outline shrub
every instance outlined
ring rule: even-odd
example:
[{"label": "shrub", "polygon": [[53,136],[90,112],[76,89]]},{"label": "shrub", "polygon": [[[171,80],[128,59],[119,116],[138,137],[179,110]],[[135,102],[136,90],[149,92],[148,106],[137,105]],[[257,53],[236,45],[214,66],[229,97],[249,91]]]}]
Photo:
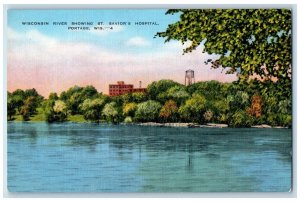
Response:
[{"label": "shrub", "polygon": [[132,117],[128,116],[124,119],[125,124],[126,123],[132,123],[133,122]]},{"label": "shrub", "polygon": [[207,111],[203,114],[204,120],[208,122],[212,120],[213,116],[213,112],[210,110]]}]

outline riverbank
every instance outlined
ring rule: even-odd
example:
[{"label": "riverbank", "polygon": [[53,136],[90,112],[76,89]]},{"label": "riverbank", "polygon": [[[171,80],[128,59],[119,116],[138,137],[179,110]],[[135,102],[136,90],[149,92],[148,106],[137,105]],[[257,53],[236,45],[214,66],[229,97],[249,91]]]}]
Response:
[{"label": "riverbank", "polygon": [[[141,123],[135,122],[137,123],[121,123],[119,124],[128,125],[148,126],[155,127],[167,127],[188,128],[233,128],[227,125],[229,124],[208,123],[207,124],[187,123],[176,122],[174,123],[168,123],[148,122]],[[65,122],[82,123],[90,123],[90,121],[85,120],[83,116],[84,115],[69,115],[68,120]],[[277,126],[271,126],[266,124],[263,124],[259,125],[255,125],[248,127],[251,128],[279,128],[277,129],[283,128],[287,128],[289,127]],[[28,122],[46,122],[46,119],[42,116],[38,114],[32,117],[31,118]],[[20,115],[16,116],[13,121],[20,122],[18,121],[22,122],[23,121],[21,116]],[[102,122],[100,123],[104,123],[106,122]]]},{"label": "riverbank", "polygon": [[[146,122],[144,123],[133,123],[134,125],[145,126],[162,127],[171,127],[188,128],[227,128],[230,127],[226,124],[208,123],[204,125],[193,123],[162,123],[150,122]],[[287,128],[289,127],[275,126],[273,127],[269,125],[265,124],[260,124],[262,125],[255,125],[248,128],[252,128]]]},{"label": "riverbank", "polygon": [[225,128],[229,126],[226,124],[219,124],[209,123],[205,125],[198,124],[194,123],[162,123],[150,122],[146,122],[144,123],[134,123],[135,125],[144,126],[148,126],[165,127],[176,127],[193,128]]}]

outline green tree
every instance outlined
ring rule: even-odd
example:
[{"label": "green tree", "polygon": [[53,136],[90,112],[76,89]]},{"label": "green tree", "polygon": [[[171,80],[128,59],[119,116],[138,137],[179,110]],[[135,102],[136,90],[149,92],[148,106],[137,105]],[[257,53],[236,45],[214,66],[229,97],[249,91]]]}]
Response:
[{"label": "green tree", "polygon": [[164,101],[164,100],[168,100],[172,99],[172,100],[176,101],[176,103],[180,105],[182,103],[191,96],[190,95],[185,89],[185,86],[181,85],[182,86],[177,85],[170,88],[165,92],[160,93],[158,96],[159,100]]},{"label": "green tree", "polygon": [[12,98],[10,93],[8,92],[7,108],[7,117],[9,121],[14,119],[13,118],[13,117],[16,113],[16,109],[14,101]]},{"label": "green tree", "polygon": [[50,92],[48,99],[51,100],[58,100],[58,96],[57,93],[53,92],[51,94]]},{"label": "green tree", "polygon": [[215,116],[218,122],[225,123],[227,123],[228,119],[228,113],[230,108],[229,107],[229,103],[228,99],[224,98],[221,100],[219,100],[213,101],[212,108],[213,113]]},{"label": "green tree", "polygon": [[[148,85],[147,88],[147,92],[150,98],[150,99],[154,100],[158,100],[160,98],[158,97],[163,97],[162,95],[158,95],[164,93],[170,88],[176,86],[182,86],[182,84],[180,84],[174,81],[170,80],[158,80],[160,81],[155,81]],[[163,103],[167,100],[161,100],[162,104]]]},{"label": "green tree", "polygon": [[24,96],[25,98],[30,97],[37,97],[35,98],[40,99],[44,98],[40,95],[38,93],[35,88],[31,89],[28,89],[24,91]]},{"label": "green tree", "polygon": [[236,111],[235,111],[231,118],[229,122],[229,125],[233,127],[248,127],[252,125],[253,123],[253,117],[249,116],[247,112],[244,110],[238,110]]},{"label": "green tree", "polygon": [[133,92],[135,93],[131,93],[131,100],[129,101],[139,103],[143,102],[147,100],[147,97],[145,93],[141,92]]},{"label": "green tree", "polygon": [[247,92],[243,91],[238,91],[236,94],[232,95],[228,95],[227,100],[229,103],[231,112],[241,109],[245,110],[246,108],[250,106],[250,97]]},{"label": "green tree", "polygon": [[84,101],[80,106],[81,111],[83,114],[85,119],[88,120],[99,122],[101,118],[101,113],[104,106],[106,102],[105,99],[101,98],[97,98],[93,99],[88,99],[84,100]]},{"label": "green tree", "polygon": [[26,91],[19,89],[16,90],[10,94],[9,95],[9,96],[11,102],[14,106],[18,114],[19,113],[20,113],[21,108],[24,104],[25,100],[29,97],[34,97],[39,98],[35,100],[38,102],[40,102],[42,100],[42,96],[39,95],[35,89],[30,89],[24,90]]},{"label": "green tree", "polygon": [[[179,21],[169,25],[166,31],[157,33],[158,36],[166,38],[166,42],[173,40],[177,40],[183,43],[187,42],[191,42],[190,46],[183,50],[185,54],[196,49],[200,44],[204,45],[203,52],[217,55],[216,59],[209,58],[205,63],[211,63],[213,68],[226,68],[226,73],[238,73],[240,81],[246,81],[250,79],[255,75],[260,78],[260,84],[266,88],[274,86],[285,95],[291,95],[291,64],[292,60],[291,37],[292,22],[291,17],[291,10],[285,9],[171,9],[165,14],[180,14],[180,19]],[[276,86],[274,84],[277,79]]]},{"label": "green tree", "polygon": [[291,127],[292,125],[292,105],[291,100],[287,99],[279,100],[279,97],[274,95],[266,94],[263,96],[264,106],[262,110],[263,117],[262,118],[265,123],[275,126],[277,125]]},{"label": "green tree", "polygon": [[[51,123],[54,122],[62,122],[67,120],[67,106],[65,102],[61,100],[54,100],[56,99],[51,100],[49,99],[45,110],[45,114],[47,122]],[[51,97],[50,95],[49,97]]]},{"label": "green tree", "polygon": [[151,100],[150,100],[143,102],[137,105],[137,109],[135,114],[135,118],[140,121],[156,121],[158,120],[158,116],[161,108],[161,104],[159,102]]},{"label": "green tree", "polygon": [[102,114],[108,122],[112,122],[114,123],[119,122],[119,110],[116,103],[114,102],[109,102],[111,103],[107,103],[104,107],[102,111]]},{"label": "green tree", "polygon": [[204,96],[198,94],[194,94],[191,98],[187,100],[184,104],[180,106],[179,111],[180,116],[186,121],[190,121],[202,123],[204,118],[203,115],[204,111],[205,112],[207,101]]},{"label": "green tree", "polygon": [[11,120],[13,115],[18,114],[22,115],[22,116],[25,121],[29,120],[30,116],[31,116],[36,113],[37,109],[38,105],[39,107],[43,100],[43,98],[34,88],[32,89],[28,89],[24,91],[25,90],[18,89],[11,93],[8,93],[7,107],[8,111],[8,119]]},{"label": "green tree", "polygon": [[60,98],[60,99],[64,101],[67,105],[68,110],[70,110],[71,114],[80,114],[80,105],[87,99],[92,99],[98,97],[99,97],[99,95],[96,89],[92,86],[88,86],[84,87],[75,86],[68,89],[68,90],[61,93]]},{"label": "green tree", "polygon": [[195,93],[203,95],[206,99],[211,100],[215,100],[220,98],[224,96],[224,92],[222,88],[222,83],[218,81],[213,80],[211,81],[204,81],[195,83],[191,85],[187,86],[187,91],[191,94]]}]

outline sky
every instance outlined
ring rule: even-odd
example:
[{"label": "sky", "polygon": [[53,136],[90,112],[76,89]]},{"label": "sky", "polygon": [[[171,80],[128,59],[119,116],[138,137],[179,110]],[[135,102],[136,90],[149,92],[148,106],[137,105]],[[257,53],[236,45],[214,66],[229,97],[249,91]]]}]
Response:
[{"label": "sky", "polygon": [[[183,55],[183,48],[189,46],[176,41],[165,43],[163,38],[154,37],[157,32],[164,31],[168,25],[179,20],[179,15],[165,15],[166,10],[162,9],[151,10],[147,9],[133,10],[106,10],[97,9],[93,10],[8,10],[7,33],[7,71],[8,91],[13,91],[17,89],[25,89],[34,88],[41,94],[47,98],[50,92],[59,93],[75,85],[81,86],[94,85],[99,92],[108,93],[108,85],[120,81],[137,86],[142,80],[142,87],[146,87],[149,83],[162,79],[170,79],[184,84],[184,78],[185,70],[190,69],[195,70],[195,81],[217,80],[224,82],[230,82],[237,79],[235,75],[227,75],[220,69],[213,69],[208,65],[203,64],[206,59],[215,57],[202,52],[204,46],[200,46],[194,52]],[[91,30],[70,30],[69,27],[78,27],[77,25],[72,25],[72,22],[92,22],[94,25],[80,25],[79,27],[87,27]],[[50,25],[23,25],[23,22],[48,22]],[[155,25],[136,25],[135,22],[153,22]],[[64,22],[68,25],[53,25],[53,22]],[[123,24],[109,25],[110,22],[117,23],[122,22]],[[102,30],[95,30],[94,27],[103,28]]]}]

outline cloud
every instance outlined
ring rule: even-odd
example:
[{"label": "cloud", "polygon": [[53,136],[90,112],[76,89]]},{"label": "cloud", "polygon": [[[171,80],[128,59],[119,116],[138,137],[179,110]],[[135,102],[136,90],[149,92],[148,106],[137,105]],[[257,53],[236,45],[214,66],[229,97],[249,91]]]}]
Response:
[{"label": "cloud", "polygon": [[126,43],[127,46],[142,47],[144,47],[151,46],[151,45],[150,41],[149,41],[142,37],[132,37],[134,38],[130,38]]},{"label": "cloud", "polygon": [[207,56],[198,51],[183,55],[181,51],[164,51],[168,48],[163,47],[160,51],[134,54],[127,52],[117,52],[106,49],[98,45],[80,42],[66,42],[44,35],[36,30],[32,30],[21,34],[9,28],[8,33],[8,57],[7,61],[8,67],[8,90],[12,91],[18,88],[25,89],[35,87],[43,96],[48,96],[50,92],[60,92],[76,84],[81,86],[92,85],[102,92],[107,93],[109,84],[120,80],[137,85],[140,80],[143,82],[143,86],[146,86],[153,81],[161,79],[172,79],[184,84],[184,73],[186,69],[194,69],[195,73],[196,81],[209,80],[231,81],[237,78],[233,75],[226,75],[219,69],[213,70],[208,66],[203,64]]},{"label": "cloud", "polygon": [[42,34],[36,30],[31,30],[25,33],[26,34],[21,34],[17,32],[10,28],[7,28],[8,42],[12,41],[15,43],[29,42],[34,44],[38,43],[40,44],[47,43],[48,45],[53,44],[57,42],[58,41],[50,37],[48,37]]},{"label": "cloud", "polygon": [[164,46],[169,49],[181,49],[181,50],[186,48],[191,45],[191,42],[187,42],[183,44],[181,43],[183,42],[177,41],[170,41],[166,43],[165,42]]}]

